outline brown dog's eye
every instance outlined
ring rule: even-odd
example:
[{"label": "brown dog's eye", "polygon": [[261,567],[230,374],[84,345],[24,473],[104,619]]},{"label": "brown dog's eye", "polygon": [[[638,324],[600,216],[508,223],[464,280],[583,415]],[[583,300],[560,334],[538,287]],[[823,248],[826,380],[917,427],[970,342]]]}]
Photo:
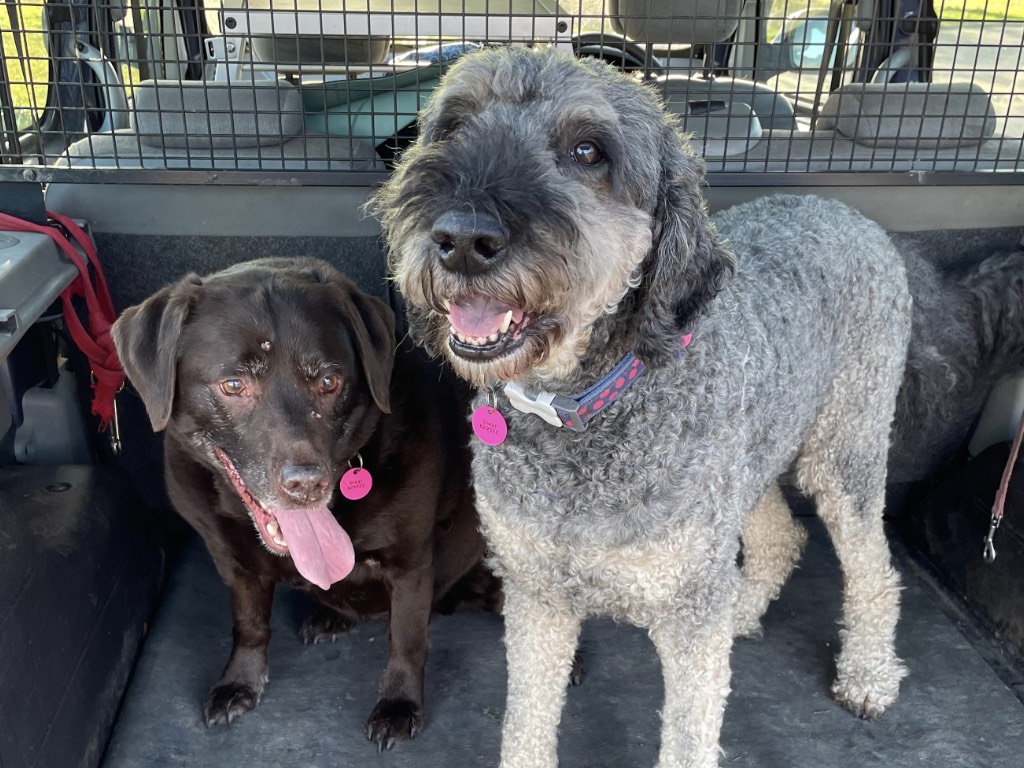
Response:
[{"label": "brown dog's eye", "polygon": [[238,379],[230,379],[221,382],[220,387],[224,394],[230,396],[237,396],[243,394],[245,387],[243,382]]},{"label": "brown dog's eye", "polygon": [[319,390],[321,394],[332,394],[339,388],[341,381],[341,377],[336,374],[327,374],[320,379],[319,386]]},{"label": "brown dog's eye", "polygon": [[593,166],[600,162],[603,158],[603,154],[599,146],[594,142],[590,140],[585,140],[575,145],[572,149],[571,156],[577,163],[588,166]]}]

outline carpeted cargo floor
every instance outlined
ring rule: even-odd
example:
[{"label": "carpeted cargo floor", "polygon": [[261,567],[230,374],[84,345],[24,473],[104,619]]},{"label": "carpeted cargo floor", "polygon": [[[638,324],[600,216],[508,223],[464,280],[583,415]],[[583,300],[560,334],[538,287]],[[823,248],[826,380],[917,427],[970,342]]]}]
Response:
[{"label": "carpeted cargo floor", "polygon": [[[305,607],[295,594],[280,592],[275,609],[270,681],[259,709],[225,728],[205,728],[200,711],[207,688],[218,678],[230,650],[230,621],[227,594],[199,541],[192,543],[179,563],[150,632],[105,759],[104,768],[211,767],[335,768],[400,766],[404,768],[496,766],[505,689],[501,618],[489,613],[463,613],[436,619],[432,626],[433,648],[427,664],[427,729],[414,740],[379,756],[363,736],[362,724],[375,702],[377,679],[386,658],[386,626],[382,623],[363,625],[334,645],[304,646],[296,634]],[[898,702],[879,722],[858,721],[831,701],[828,691],[838,639],[839,573],[827,539],[812,517],[812,540],[801,566],[766,617],[764,640],[740,642],[734,649],[732,686],[722,738],[724,768],[910,768],[1020,768],[1024,759],[1024,708],[1013,685],[982,641],[973,643],[971,622],[947,602],[908,558],[898,557],[905,584],[898,646],[911,671]],[[581,647],[588,675],[582,686],[569,690],[560,733],[560,766],[630,768],[654,765],[657,753],[662,680],[653,647],[643,631],[595,619],[585,626]]]}]

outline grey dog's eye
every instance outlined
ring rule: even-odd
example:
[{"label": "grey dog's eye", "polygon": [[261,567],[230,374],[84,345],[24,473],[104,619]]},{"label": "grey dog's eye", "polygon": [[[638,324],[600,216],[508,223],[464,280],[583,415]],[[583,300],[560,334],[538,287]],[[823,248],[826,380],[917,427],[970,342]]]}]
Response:
[{"label": "grey dog's eye", "polygon": [[242,394],[245,388],[244,383],[238,379],[230,379],[220,382],[220,388],[224,394],[230,396],[236,396]]},{"label": "grey dog's eye", "polygon": [[451,140],[460,138],[464,132],[465,128],[465,124],[461,121],[454,121],[443,128],[440,134],[441,140]]},{"label": "grey dog's eye", "polygon": [[588,166],[593,166],[600,162],[603,158],[603,154],[599,146],[594,141],[586,140],[575,145],[572,149],[571,156],[577,163]]}]

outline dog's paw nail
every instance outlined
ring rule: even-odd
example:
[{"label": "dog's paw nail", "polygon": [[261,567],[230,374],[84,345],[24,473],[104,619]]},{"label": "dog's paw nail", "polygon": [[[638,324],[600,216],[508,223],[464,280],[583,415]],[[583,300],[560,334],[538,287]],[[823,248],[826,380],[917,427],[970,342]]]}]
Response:
[{"label": "dog's paw nail", "polygon": [[753,628],[743,632],[743,633],[737,635],[738,639],[753,641],[760,641],[764,639],[765,633],[763,627],[759,624]]}]

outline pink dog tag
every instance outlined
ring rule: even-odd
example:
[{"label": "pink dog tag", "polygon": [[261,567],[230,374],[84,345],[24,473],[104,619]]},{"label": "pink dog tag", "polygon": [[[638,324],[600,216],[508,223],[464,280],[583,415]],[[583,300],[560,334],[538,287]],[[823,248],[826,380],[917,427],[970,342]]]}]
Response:
[{"label": "pink dog tag", "polygon": [[508,430],[506,421],[500,412],[490,405],[482,405],[475,410],[472,417],[472,424],[474,432],[479,439],[489,445],[495,446],[501,444],[506,438]]},{"label": "pink dog tag", "polygon": [[363,498],[370,492],[373,482],[372,477],[369,471],[361,467],[354,467],[346,471],[341,478],[340,483],[340,491],[345,498],[351,500],[358,500]]}]

